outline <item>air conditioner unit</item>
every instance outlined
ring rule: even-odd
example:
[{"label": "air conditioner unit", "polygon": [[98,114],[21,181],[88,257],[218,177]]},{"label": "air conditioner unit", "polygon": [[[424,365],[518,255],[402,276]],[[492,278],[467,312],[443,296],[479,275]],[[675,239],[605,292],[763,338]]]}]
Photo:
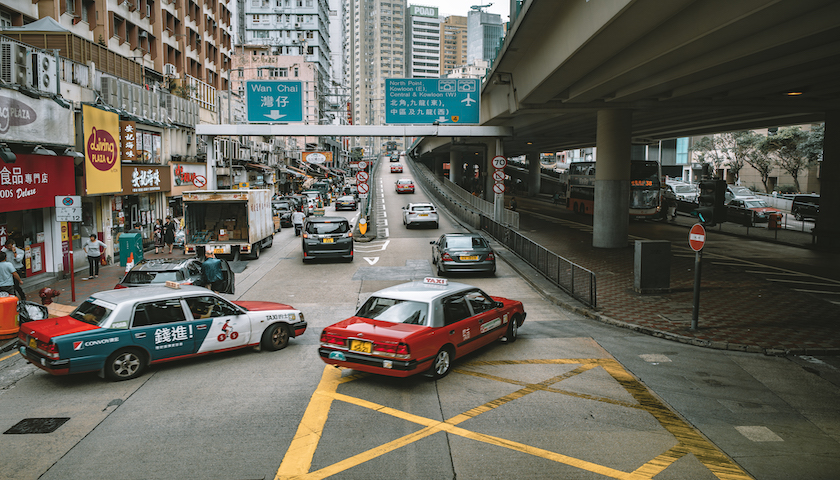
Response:
[{"label": "air conditioner unit", "polygon": [[191,145],[192,141],[192,137],[191,135],[187,135],[186,138],[186,145]]},{"label": "air conditioner unit", "polygon": [[13,42],[0,40],[0,79],[7,83],[21,85],[27,85],[27,60],[29,53],[28,49],[24,46]]},{"label": "air conditioner unit", "polygon": [[177,71],[175,65],[168,63],[164,65],[164,75],[169,76],[175,76],[177,75]]},{"label": "air conditioner unit", "polygon": [[148,38],[148,32],[144,31],[141,30],[138,35],[140,39],[144,39]]},{"label": "air conditioner unit", "polygon": [[131,85],[132,95],[131,108],[130,112],[136,115],[142,115],[143,106],[142,108],[143,101],[143,94],[145,90],[141,85]]},{"label": "air conditioner unit", "polygon": [[101,86],[102,100],[107,104],[111,106],[120,107],[119,82],[116,78],[103,76],[101,79]]}]

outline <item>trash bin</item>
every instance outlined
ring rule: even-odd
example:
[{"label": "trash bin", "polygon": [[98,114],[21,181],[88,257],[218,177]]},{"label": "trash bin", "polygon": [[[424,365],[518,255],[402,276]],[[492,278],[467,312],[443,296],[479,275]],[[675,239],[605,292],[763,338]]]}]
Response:
[{"label": "trash bin", "polygon": [[0,297],[0,340],[12,339],[17,336],[19,329],[19,321],[17,307],[17,302],[18,300],[16,296],[6,296],[4,297]]},{"label": "trash bin", "polygon": [[768,229],[782,229],[782,214],[774,212],[769,214],[768,221]]},{"label": "trash bin", "polygon": [[138,233],[124,233],[119,236],[120,254],[120,266],[126,266],[129,259],[133,254],[133,260],[135,265],[139,263],[144,259],[143,255],[142,234]]}]

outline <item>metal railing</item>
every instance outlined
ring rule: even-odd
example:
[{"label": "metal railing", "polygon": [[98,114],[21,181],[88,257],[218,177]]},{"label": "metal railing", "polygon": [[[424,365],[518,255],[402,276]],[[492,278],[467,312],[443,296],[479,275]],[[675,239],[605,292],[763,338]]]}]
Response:
[{"label": "metal railing", "polygon": [[480,221],[480,228],[536,269],[546,278],[568,293],[577,300],[594,309],[597,305],[596,275],[591,271],[572,262],[552,252],[521,234],[482,215]]}]

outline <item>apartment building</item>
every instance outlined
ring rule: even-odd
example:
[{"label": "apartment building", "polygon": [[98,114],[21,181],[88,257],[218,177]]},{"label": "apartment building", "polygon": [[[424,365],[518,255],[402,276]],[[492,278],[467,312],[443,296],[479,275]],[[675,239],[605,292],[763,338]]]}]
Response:
[{"label": "apartment building", "polygon": [[440,78],[441,64],[441,21],[438,15],[438,8],[415,5],[410,5],[406,15],[406,45],[405,49],[406,59],[406,78]]},{"label": "apartment building", "polygon": [[441,29],[440,34],[441,43],[440,54],[440,76],[448,75],[454,68],[463,66],[467,64],[467,17],[461,16],[447,16],[440,25]]}]

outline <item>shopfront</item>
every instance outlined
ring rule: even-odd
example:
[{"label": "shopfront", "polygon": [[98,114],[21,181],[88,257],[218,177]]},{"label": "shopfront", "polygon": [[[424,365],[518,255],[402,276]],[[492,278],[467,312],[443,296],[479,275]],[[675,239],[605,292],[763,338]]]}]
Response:
[{"label": "shopfront", "polygon": [[138,164],[123,164],[121,168],[122,182],[122,191],[110,199],[111,236],[114,240],[115,261],[119,253],[119,235],[135,227],[142,233],[144,247],[148,248],[153,242],[153,225],[156,219],[166,219],[168,205],[166,199],[166,193],[170,191],[171,185],[170,166]]},{"label": "shopfront", "polygon": [[190,163],[174,162],[170,164],[172,171],[172,184],[169,198],[168,198],[169,214],[180,221],[183,216],[182,194],[187,191],[204,190],[207,188],[206,164],[202,163]]}]

